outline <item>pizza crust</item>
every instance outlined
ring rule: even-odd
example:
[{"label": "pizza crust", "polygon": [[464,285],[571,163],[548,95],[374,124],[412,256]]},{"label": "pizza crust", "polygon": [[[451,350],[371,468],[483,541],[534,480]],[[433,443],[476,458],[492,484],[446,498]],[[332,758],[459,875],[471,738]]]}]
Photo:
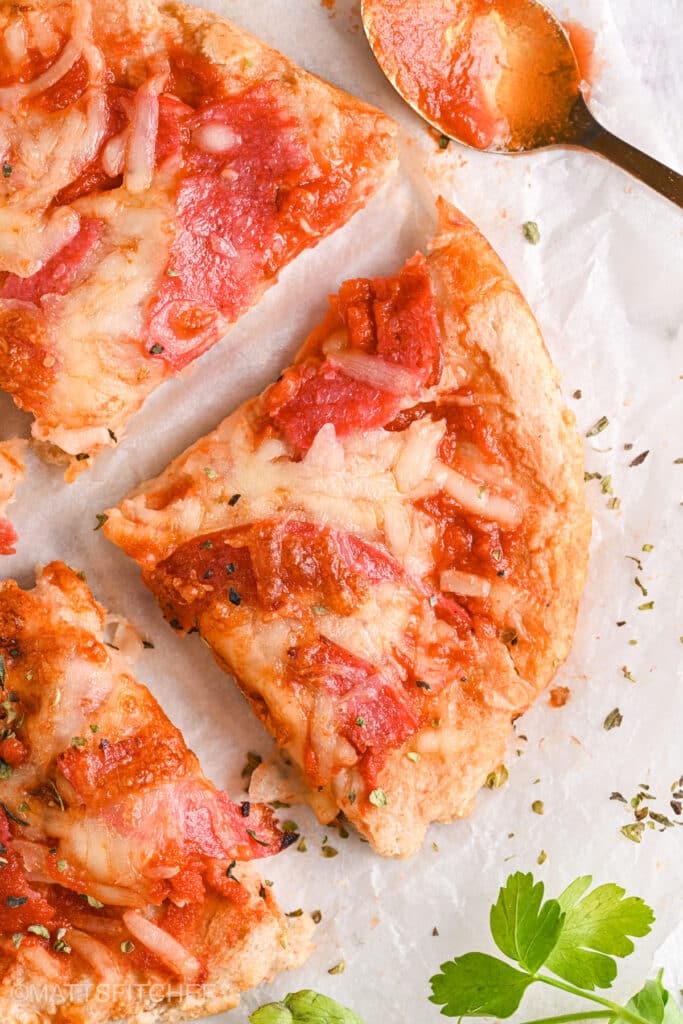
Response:
[{"label": "pizza crust", "polygon": [[534,571],[550,605],[536,614],[544,616],[544,639],[531,645],[522,635],[510,651],[515,667],[540,693],[569,654],[587,570],[591,520],[584,489],[583,447],[574,415],[563,403],[559,377],[532,312],[504,264],[475,226],[458,210],[443,200],[439,202],[439,233],[430,248],[429,262],[449,351],[467,360],[473,350],[484,356],[500,391],[506,428],[534,495],[536,531],[533,555]]}]

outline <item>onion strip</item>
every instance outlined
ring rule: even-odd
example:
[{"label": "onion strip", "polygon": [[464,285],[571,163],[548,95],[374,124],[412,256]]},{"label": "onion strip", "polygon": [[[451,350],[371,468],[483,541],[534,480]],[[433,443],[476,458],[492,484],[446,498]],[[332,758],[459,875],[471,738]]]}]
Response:
[{"label": "onion strip", "polygon": [[110,982],[117,982],[119,975],[118,964],[112,952],[103,943],[84,932],[71,928],[66,931],[65,940],[79,956],[89,964],[103,980]]},{"label": "onion strip", "polygon": [[430,474],[433,481],[467,510],[486,519],[496,521],[509,528],[517,527],[522,519],[518,505],[510,499],[499,494],[493,493],[487,484],[479,484],[438,461],[434,461]]},{"label": "onion strip", "polygon": [[440,577],[440,586],[443,591],[467,597],[487,598],[491,591],[491,583],[487,580],[476,575],[456,570],[445,570]]},{"label": "onion strip", "polygon": [[0,108],[11,110],[18,104],[24,100],[39,94],[56,84],[73,66],[81,55],[81,47],[72,38],[64,47],[59,57],[46,71],[36,78],[29,82],[17,84],[0,88]]},{"label": "onion strip", "polygon": [[202,969],[200,962],[183,946],[168,933],[136,911],[127,911],[123,916],[123,921],[133,937],[151,952],[170,970],[187,982],[192,982],[196,980]]},{"label": "onion strip", "polygon": [[133,120],[129,139],[125,165],[124,184],[128,191],[134,194],[143,192],[149,188],[153,177],[159,117],[159,101],[158,94],[152,80],[140,87],[135,98]]},{"label": "onion strip", "polygon": [[409,394],[413,396],[418,392],[420,384],[418,377],[413,371],[358,350],[347,349],[335,352],[328,357],[329,362],[340,369],[351,378],[395,395]]}]

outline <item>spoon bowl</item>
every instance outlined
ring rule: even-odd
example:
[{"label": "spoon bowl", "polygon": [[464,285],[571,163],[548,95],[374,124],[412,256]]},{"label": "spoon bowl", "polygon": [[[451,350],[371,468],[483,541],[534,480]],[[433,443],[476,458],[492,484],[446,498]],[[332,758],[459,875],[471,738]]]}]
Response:
[{"label": "spoon bowl", "polygon": [[567,30],[541,0],[362,0],[361,13],[366,36],[379,66],[402,98],[439,133],[464,145],[488,152],[515,154],[553,146],[569,146],[589,149],[613,161],[683,208],[683,177],[605,130],[593,117],[586,102],[580,67]]}]

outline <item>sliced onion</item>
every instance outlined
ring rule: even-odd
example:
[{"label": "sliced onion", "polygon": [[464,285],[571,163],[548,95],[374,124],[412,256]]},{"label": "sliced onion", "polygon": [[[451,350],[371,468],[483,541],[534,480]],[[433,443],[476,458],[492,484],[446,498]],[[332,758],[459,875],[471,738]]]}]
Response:
[{"label": "sliced onion", "polygon": [[125,164],[125,159],[129,133],[126,128],[125,130],[114,136],[108,140],[103,149],[101,160],[103,168],[106,174],[111,177],[116,177],[123,172]]},{"label": "sliced onion", "polygon": [[141,193],[151,186],[154,169],[159,116],[159,99],[154,83],[151,81],[140,87],[135,97],[133,119],[126,158],[124,184],[130,193]]},{"label": "sliced onion", "polygon": [[98,152],[107,129],[108,119],[108,113],[106,95],[102,89],[92,88],[91,97],[88,104],[86,130],[77,154],[78,158],[78,170],[86,166],[93,160]]},{"label": "sliced onion", "polygon": [[11,110],[23,100],[39,94],[57,83],[71,68],[81,55],[81,47],[72,38],[65,46],[56,61],[41,75],[29,82],[17,84],[0,88],[0,108]]},{"label": "sliced onion", "polygon": [[216,121],[204,123],[194,130],[192,134],[192,140],[197,147],[205,152],[212,154],[224,153],[236,148],[242,142],[241,137],[226,124]]},{"label": "sliced onion", "polygon": [[437,455],[438,448],[446,429],[443,421],[434,422],[429,419],[413,422],[408,430],[403,432],[400,436],[403,443],[402,448],[393,468],[394,475],[398,489],[405,494],[416,488],[429,476],[430,468]]},{"label": "sliced onion", "polygon": [[161,866],[146,869],[144,872],[145,877],[151,880],[167,880],[177,876],[180,871],[180,867],[176,866]]},{"label": "sliced onion", "polygon": [[29,881],[52,884],[54,881],[49,869],[47,848],[40,844],[20,839],[15,839],[12,844],[13,848],[21,856]]},{"label": "sliced onion", "polygon": [[347,376],[392,394],[401,395],[405,394],[414,395],[419,391],[420,381],[415,373],[403,367],[387,362],[380,358],[357,350],[348,349],[335,352],[329,357],[329,362],[343,370]]},{"label": "sliced onion", "polygon": [[444,396],[439,399],[441,403],[447,405],[452,405],[460,407],[473,407],[485,405],[500,405],[502,401],[500,394],[492,392],[473,393],[468,395],[461,395],[457,394]]},{"label": "sliced onion", "polygon": [[110,982],[117,982],[119,975],[119,970],[117,962],[112,952],[102,943],[86,933],[70,927],[66,932],[65,940],[80,957],[88,963],[103,980]]},{"label": "sliced onion", "polygon": [[34,969],[35,975],[43,981],[58,982],[62,976],[61,964],[42,944],[38,943],[28,945],[24,943],[20,948],[20,957],[24,965]]},{"label": "sliced onion", "polygon": [[491,582],[481,577],[468,573],[456,570],[445,570],[440,577],[440,587],[444,591],[467,597],[475,597],[484,598],[488,597],[491,591]]},{"label": "sliced onion", "polygon": [[109,906],[115,906],[135,908],[140,908],[146,904],[145,898],[132,890],[123,887],[97,883],[87,881],[87,894],[93,897],[100,902]]},{"label": "sliced onion", "polygon": [[37,10],[29,13],[28,18],[32,40],[43,56],[49,57],[56,53],[59,47],[59,37],[54,29],[46,11]]},{"label": "sliced onion", "polygon": [[9,25],[5,31],[4,36],[6,49],[11,60],[15,63],[19,63],[26,54],[27,50],[27,44],[26,33],[23,21],[19,19],[15,19]]},{"label": "sliced onion", "polygon": [[183,946],[175,939],[161,928],[137,912],[128,910],[123,916],[123,920],[131,935],[157,957],[167,968],[187,982],[195,981],[199,975],[202,969],[200,962]]},{"label": "sliced onion", "polygon": [[516,503],[501,495],[493,493],[488,485],[479,484],[473,480],[462,475],[439,461],[435,461],[430,474],[431,478],[464,508],[473,513],[511,528],[517,526],[521,520],[521,513]]},{"label": "sliced onion", "polygon": [[124,616],[112,613],[108,613],[105,625],[105,640],[113,646],[125,658],[132,664],[141,656],[144,646],[142,641],[137,632]]},{"label": "sliced onion", "polygon": [[335,355],[341,351],[347,349],[349,342],[348,333],[345,328],[340,328],[327,337],[322,346],[323,353],[328,356]]},{"label": "sliced onion", "polygon": [[123,935],[123,928],[122,921],[117,918],[105,917],[98,913],[88,914],[70,910],[69,913],[69,921],[72,926],[82,931],[113,938]]}]

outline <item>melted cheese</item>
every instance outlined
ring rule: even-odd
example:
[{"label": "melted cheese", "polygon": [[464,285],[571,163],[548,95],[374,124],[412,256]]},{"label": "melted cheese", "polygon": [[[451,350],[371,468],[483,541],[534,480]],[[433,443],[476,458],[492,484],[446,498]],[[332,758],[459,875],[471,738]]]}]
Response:
[{"label": "melted cheese", "polygon": [[77,207],[83,214],[104,220],[105,236],[99,244],[99,259],[87,276],[68,293],[54,302],[51,311],[51,333],[64,371],[53,389],[53,401],[63,414],[60,424],[34,422],[33,437],[53,442],[71,454],[90,451],[96,446],[110,443],[107,427],[114,428],[130,407],[131,391],[144,392],[138,379],[139,370],[144,369],[149,388],[165,373],[165,364],[150,360],[143,349],[131,347],[131,339],[142,336],[147,306],[156,292],[167,261],[173,232],[173,210],[171,196],[163,188],[154,188],[138,201],[121,190],[81,200]]},{"label": "melted cheese", "polygon": [[[234,510],[210,500],[201,500],[195,493],[172,510],[177,529],[179,515],[188,537],[239,522],[240,511],[245,509],[249,519],[261,519],[296,507],[306,518],[372,539],[382,536],[393,556],[412,574],[419,576],[431,567],[433,527],[420,520],[410,501],[413,492],[426,482],[445,426],[427,419],[415,423],[403,434],[377,430],[339,442],[330,423],[321,429],[306,457],[299,463],[291,461],[282,442],[269,439],[254,452],[248,425],[230,418],[210,440],[211,464],[220,477],[222,469],[230,480],[231,490],[242,494],[243,503]],[[208,455],[202,446],[188,458],[185,470],[198,480],[207,480],[204,469]],[[135,511],[152,526],[159,518],[135,504]],[[212,484],[201,484],[207,494]]]}]

